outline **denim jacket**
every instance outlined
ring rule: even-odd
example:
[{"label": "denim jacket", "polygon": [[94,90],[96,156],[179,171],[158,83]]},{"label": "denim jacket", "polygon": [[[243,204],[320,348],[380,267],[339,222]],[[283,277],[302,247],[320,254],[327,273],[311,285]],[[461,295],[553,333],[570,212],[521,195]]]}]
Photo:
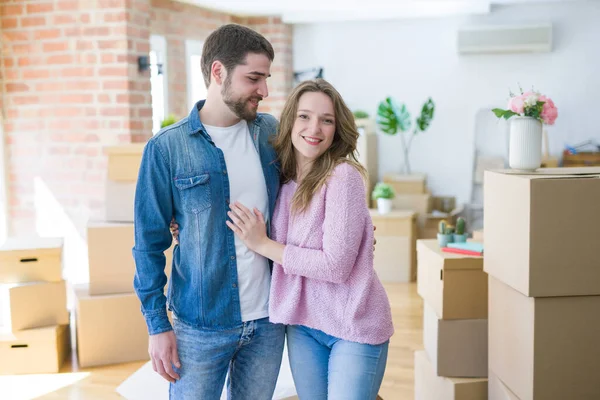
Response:
[{"label": "denim jacket", "polygon": [[[216,330],[230,329],[242,325],[239,298],[234,234],[226,224],[230,195],[228,174],[223,153],[212,141],[201,121],[198,112],[204,105],[204,100],[197,103],[188,117],[163,129],[148,141],[144,149],[136,189],[134,208],[134,221],[135,241],[133,252],[136,268],[133,285],[141,304],[141,310],[151,335],[171,330],[172,326],[167,316],[167,308],[183,322],[195,327]],[[279,168],[276,162],[276,155],[268,139],[277,132],[277,120],[269,114],[259,114],[249,125],[250,134],[259,154],[268,193],[269,215],[273,214],[279,187]],[[167,281],[164,252],[170,247],[172,240],[169,225],[173,216],[179,224],[179,244],[174,247],[172,270],[166,298],[163,291]]]}]

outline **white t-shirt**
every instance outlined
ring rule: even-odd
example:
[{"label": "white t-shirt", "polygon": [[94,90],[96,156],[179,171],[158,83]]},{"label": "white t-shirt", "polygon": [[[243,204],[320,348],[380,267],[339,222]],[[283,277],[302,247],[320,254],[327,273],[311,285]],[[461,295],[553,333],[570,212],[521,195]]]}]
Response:
[{"label": "white t-shirt", "polygon": [[[251,210],[256,208],[262,212],[264,216],[268,221],[268,200],[267,189],[259,156],[249,132],[248,124],[244,119],[231,127],[219,127],[204,125],[215,145],[223,151],[227,168],[230,190],[230,203],[237,201],[241,203]],[[238,285],[242,318],[244,322],[268,317],[268,307],[270,283],[270,272],[268,262],[266,258],[248,249],[238,236],[234,234],[237,263]]]}]

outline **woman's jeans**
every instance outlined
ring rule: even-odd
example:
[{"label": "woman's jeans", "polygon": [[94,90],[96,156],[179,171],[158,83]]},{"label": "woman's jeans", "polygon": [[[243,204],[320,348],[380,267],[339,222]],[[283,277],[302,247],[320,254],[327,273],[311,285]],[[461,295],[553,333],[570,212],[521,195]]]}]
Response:
[{"label": "woman's jeans", "polygon": [[291,370],[300,400],[375,400],[381,384],[386,366],[389,341],[379,345],[373,345],[363,344],[342,340],[326,334],[321,331],[297,325],[287,326],[287,341]]}]

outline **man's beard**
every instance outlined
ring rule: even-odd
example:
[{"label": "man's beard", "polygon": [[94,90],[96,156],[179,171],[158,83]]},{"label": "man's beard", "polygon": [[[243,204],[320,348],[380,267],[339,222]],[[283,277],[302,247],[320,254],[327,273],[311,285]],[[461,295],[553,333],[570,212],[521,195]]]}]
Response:
[{"label": "man's beard", "polygon": [[257,115],[257,110],[249,108],[249,101],[252,100],[261,101],[262,97],[259,96],[242,98],[235,99],[231,90],[231,76],[227,76],[224,83],[221,91],[222,97],[224,102],[236,116],[247,121],[253,121]]}]

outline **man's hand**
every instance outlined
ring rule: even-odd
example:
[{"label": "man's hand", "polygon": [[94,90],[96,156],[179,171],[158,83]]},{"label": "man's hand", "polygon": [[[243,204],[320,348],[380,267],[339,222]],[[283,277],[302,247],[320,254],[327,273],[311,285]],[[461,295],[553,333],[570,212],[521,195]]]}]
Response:
[{"label": "man's hand", "polygon": [[150,335],[149,342],[149,352],[154,371],[170,382],[173,383],[181,377],[173,370],[173,365],[179,369],[181,366],[178,355],[176,338],[173,330],[154,335]]}]

